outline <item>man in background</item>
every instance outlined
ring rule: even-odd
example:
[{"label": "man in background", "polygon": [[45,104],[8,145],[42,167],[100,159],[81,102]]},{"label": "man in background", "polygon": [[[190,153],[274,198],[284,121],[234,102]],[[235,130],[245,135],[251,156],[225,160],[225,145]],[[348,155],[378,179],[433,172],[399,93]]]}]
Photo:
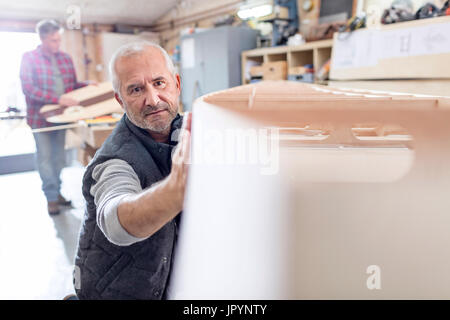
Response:
[{"label": "man in background", "polygon": [[[61,36],[62,28],[55,20],[41,20],[36,27],[36,31],[39,35],[41,43],[35,50],[25,53],[22,58],[20,74],[22,89],[26,97],[27,111],[27,123],[33,129],[39,129],[51,126],[40,113],[40,109],[47,104],[58,104],[64,106],[70,106],[79,105],[78,101],[64,95],[65,93],[84,86],[88,84],[78,82],[72,59],[68,54],[60,51]],[[33,133],[36,145],[36,165],[42,181],[42,189],[47,199],[49,215],[59,214],[61,206],[70,206],[72,202],[65,199],[60,192],[61,181],[60,174],[65,164],[65,130],[55,130],[43,132]]]}]

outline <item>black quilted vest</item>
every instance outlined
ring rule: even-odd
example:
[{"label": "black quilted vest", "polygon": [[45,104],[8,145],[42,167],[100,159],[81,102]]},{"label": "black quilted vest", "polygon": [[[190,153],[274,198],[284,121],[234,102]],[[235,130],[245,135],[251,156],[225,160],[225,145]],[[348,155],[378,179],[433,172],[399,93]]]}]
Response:
[{"label": "black quilted vest", "polygon": [[180,215],[166,224],[158,231],[146,240],[127,246],[118,246],[109,242],[96,223],[96,207],[90,190],[93,183],[92,172],[96,165],[111,159],[121,159],[129,163],[139,177],[143,190],[170,174],[171,162],[171,153],[176,143],[178,130],[182,123],[182,117],[178,114],[171,124],[171,140],[169,144],[155,142],[146,131],[137,127],[124,115],[114,130],[97,152],[87,168],[83,178],[83,194],[86,201],[86,209],[83,224],[80,233],[77,255],[75,261],[74,283],[77,295],[80,299],[162,299],[168,283],[177,231],[177,225]]}]

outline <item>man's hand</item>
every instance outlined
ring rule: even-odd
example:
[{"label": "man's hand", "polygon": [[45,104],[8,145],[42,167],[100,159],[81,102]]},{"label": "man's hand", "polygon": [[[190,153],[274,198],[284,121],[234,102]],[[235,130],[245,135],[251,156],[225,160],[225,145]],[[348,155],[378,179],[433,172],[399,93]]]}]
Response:
[{"label": "man's hand", "polygon": [[168,187],[173,196],[174,204],[177,211],[182,211],[184,199],[185,189],[188,173],[188,169],[190,162],[191,127],[192,117],[192,113],[188,112],[184,114],[183,125],[179,136],[180,139],[172,158],[172,167],[171,172],[168,177]]},{"label": "man's hand", "polygon": [[79,101],[78,101],[75,99],[71,98],[66,95],[62,94],[64,95],[61,95],[58,101],[58,104],[62,106],[68,106],[66,107],[75,106],[79,105]]}]

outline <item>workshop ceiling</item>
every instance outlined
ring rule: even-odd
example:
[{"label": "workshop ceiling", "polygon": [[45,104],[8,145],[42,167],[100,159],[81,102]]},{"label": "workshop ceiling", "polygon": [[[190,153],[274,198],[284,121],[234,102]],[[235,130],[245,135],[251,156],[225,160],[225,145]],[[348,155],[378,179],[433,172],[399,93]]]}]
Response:
[{"label": "workshop ceiling", "polygon": [[74,5],[80,7],[81,19],[81,23],[121,24],[142,25],[150,25],[176,6],[177,0],[93,0],[32,0],[0,0],[0,18],[23,20],[37,20],[45,18],[53,18],[63,22],[70,15],[69,6]]}]

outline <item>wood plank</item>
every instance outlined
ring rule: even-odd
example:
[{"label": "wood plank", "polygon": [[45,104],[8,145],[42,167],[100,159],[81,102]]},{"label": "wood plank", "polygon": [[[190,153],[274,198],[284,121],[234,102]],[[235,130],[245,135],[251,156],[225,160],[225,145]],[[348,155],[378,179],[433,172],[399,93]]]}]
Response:
[{"label": "wood plank", "polygon": [[[78,89],[72,91],[65,94],[65,96],[72,98],[80,102],[80,106],[88,106],[114,97],[114,91],[110,82],[104,82],[97,85],[89,85],[85,87]],[[40,113],[44,115],[44,117],[49,118],[58,115],[62,114],[66,111],[67,107],[58,105],[45,105],[40,109]],[[71,110],[73,111],[76,109],[72,106]]]},{"label": "wood plank", "polygon": [[108,114],[115,113],[124,113],[122,108],[115,98],[113,98],[85,107],[77,106],[79,107],[70,107],[65,109],[61,115],[54,116],[47,118],[47,121],[53,123],[61,123],[74,122],[85,119],[93,118]]}]

